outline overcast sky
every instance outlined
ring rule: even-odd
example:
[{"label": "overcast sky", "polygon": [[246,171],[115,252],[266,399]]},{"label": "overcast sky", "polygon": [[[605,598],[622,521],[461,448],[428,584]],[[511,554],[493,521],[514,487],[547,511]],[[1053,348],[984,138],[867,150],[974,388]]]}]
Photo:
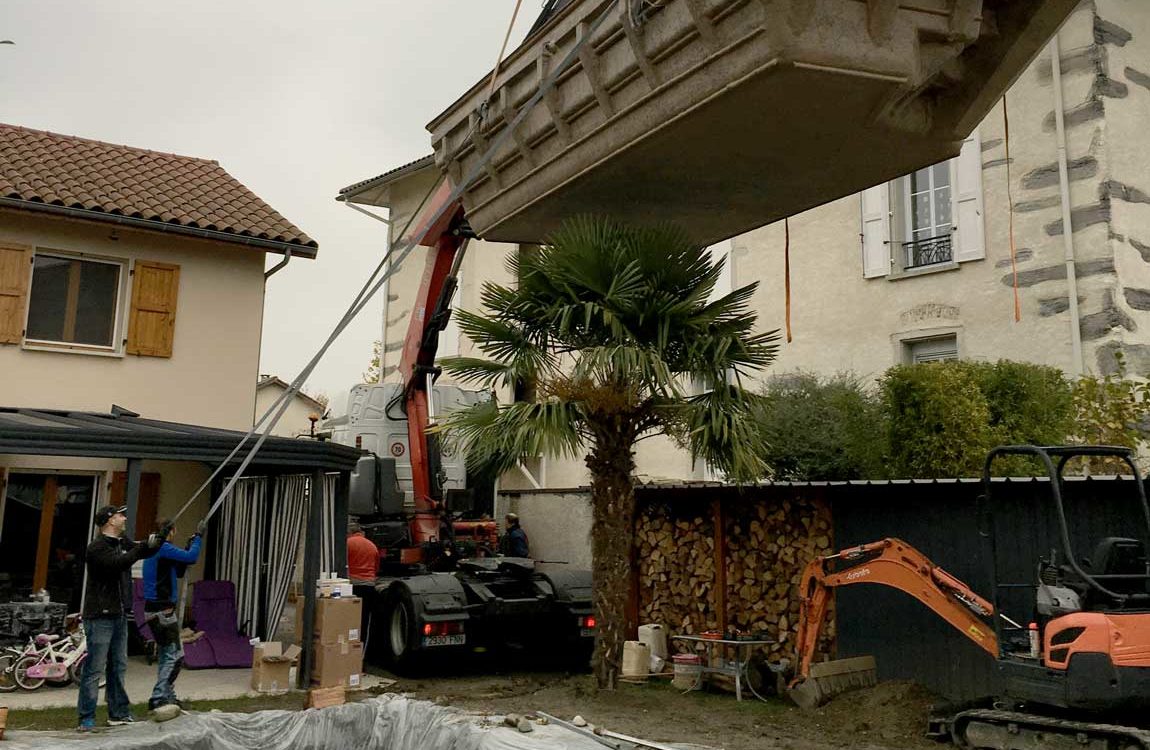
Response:
[{"label": "overcast sky", "polygon": [[[334,202],[338,189],[431,153],[427,123],[492,68],[516,0],[347,0],[323,2],[287,0],[0,0],[0,40],[11,39],[15,45],[0,45],[0,122],[214,160],[320,243],[318,260],[297,259],[268,282],[261,371],[293,378],[319,346],[382,254],[385,226]],[[312,375],[306,390],[334,395],[358,380],[378,336],[381,303],[377,298],[362,313]],[[542,0],[524,0],[508,50],[520,42],[542,7]],[[282,256],[269,255],[269,266]]]}]

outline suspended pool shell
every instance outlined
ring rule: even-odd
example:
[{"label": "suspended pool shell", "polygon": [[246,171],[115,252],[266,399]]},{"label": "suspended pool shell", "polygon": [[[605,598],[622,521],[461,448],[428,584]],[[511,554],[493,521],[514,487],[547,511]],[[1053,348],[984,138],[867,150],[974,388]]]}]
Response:
[{"label": "suspended pool shell", "polygon": [[[489,102],[486,78],[429,124],[438,165],[456,185],[473,169],[479,173],[462,198],[471,227],[485,240],[541,242],[570,215],[605,214],[634,224],[674,220],[702,244],[724,239],[950,157],[1076,6],[1075,0],[576,0],[562,8],[502,64]],[[484,166],[479,157],[498,139],[547,78],[585,37],[571,63]]]}]

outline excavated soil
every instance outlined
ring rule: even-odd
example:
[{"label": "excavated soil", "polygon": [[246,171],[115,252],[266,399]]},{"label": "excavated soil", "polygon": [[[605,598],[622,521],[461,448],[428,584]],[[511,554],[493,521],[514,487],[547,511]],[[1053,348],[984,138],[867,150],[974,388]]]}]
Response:
[{"label": "excavated soil", "polygon": [[462,675],[421,679],[402,679],[386,689],[476,711],[500,714],[542,711],[567,721],[579,714],[593,724],[636,737],[666,743],[699,745],[727,750],[756,750],[767,749],[824,750],[855,748],[862,750],[915,750],[940,747],[923,736],[932,696],[910,683],[883,683],[876,687],[841,695],[826,706],[805,712],[781,699],[736,701],[732,694],[708,691],[683,693],[663,681],[640,685],[624,685],[614,692],[597,691],[591,676],[548,673],[514,672],[500,675]]}]

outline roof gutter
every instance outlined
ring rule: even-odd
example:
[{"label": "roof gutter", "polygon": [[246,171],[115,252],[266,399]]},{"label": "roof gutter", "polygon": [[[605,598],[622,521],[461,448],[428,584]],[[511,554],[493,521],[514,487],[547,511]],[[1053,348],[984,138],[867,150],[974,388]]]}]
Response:
[{"label": "roof gutter", "polygon": [[179,234],[236,244],[245,245],[283,253],[292,252],[311,258],[317,257],[317,248],[299,244],[287,243],[214,230],[184,226],[148,219],[119,215],[45,203],[39,203],[5,197],[0,197],[0,207],[4,207],[32,212],[46,212],[82,220],[136,227],[149,230]]}]

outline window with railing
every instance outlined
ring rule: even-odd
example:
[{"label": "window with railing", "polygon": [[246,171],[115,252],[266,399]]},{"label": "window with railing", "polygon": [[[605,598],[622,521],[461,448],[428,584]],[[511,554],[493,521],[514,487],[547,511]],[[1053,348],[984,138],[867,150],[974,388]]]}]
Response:
[{"label": "window with railing", "polygon": [[950,237],[952,228],[951,164],[947,161],[918,170],[907,177],[906,199],[907,203],[905,213],[907,223],[906,234],[904,267],[908,269],[952,260]]},{"label": "window with railing", "polygon": [[946,271],[956,269],[963,263],[986,258],[983,214],[981,140],[977,129],[964,141],[958,156],[864,190],[860,197],[863,274],[865,278],[901,278],[906,271]]},{"label": "window with railing", "polygon": [[909,242],[903,243],[905,255],[904,268],[909,269],[941,263],[950,262],[953,258],[951,233],[916,240]]}]

